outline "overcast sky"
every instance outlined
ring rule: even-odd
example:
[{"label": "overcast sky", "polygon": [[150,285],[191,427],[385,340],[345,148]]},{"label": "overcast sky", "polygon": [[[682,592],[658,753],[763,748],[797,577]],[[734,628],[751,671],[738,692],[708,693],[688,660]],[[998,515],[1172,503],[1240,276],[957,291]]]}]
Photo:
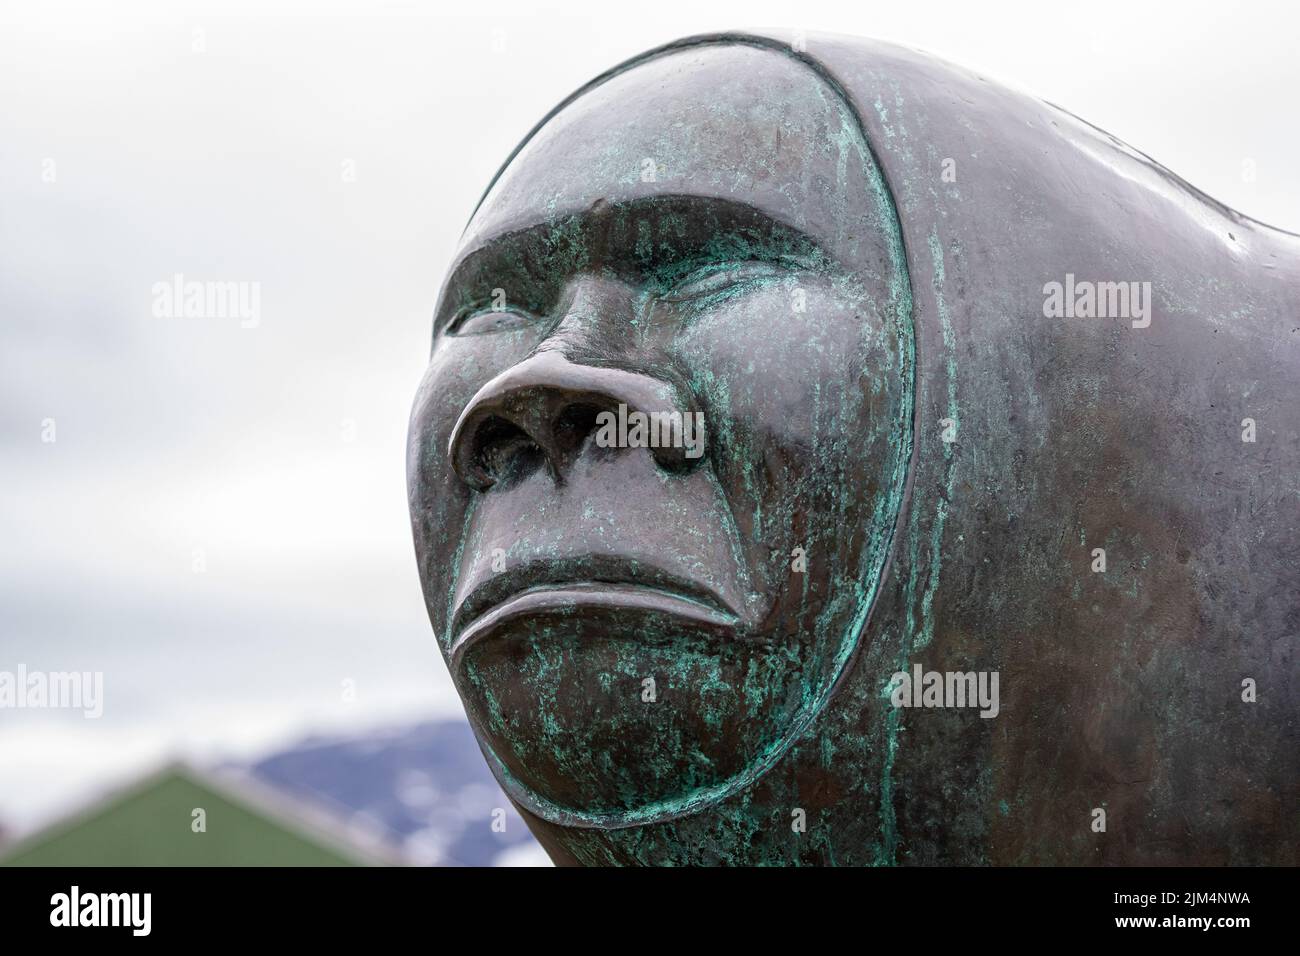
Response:
[{"label": "overcast sky", "polygon": [[[1063,106],[1141,149],[1211,195],[1270,224],[1300,230],[1297,21],[1284,4],[1093,2],[1053,11],[1041,3],[663,2],[520,5],[529,12],[450,17],[431,11],[456,5],[313,3],[6,4],[0,11],[0,623],[0,669],[103,671],[105,715],[97,721],[62,711],[0,711],[0,820],[24,826],[171,753],[210,758],[258,751],[310,730],[345,729],[461,710],[431,638],[419,591],[405,510],[403,450],[408,408],[427,353],[433,299],[466,217],[501,160],[544,111],[590,77],[640,50],[680,36],[722,28],[771,27],[868,35],[920,47]],[[261,309],[255,328],[234,318],[157,317],[154,287],[180,273],[188,279],[258,282]],[[493,3],[458,5],[477,14]]]}]

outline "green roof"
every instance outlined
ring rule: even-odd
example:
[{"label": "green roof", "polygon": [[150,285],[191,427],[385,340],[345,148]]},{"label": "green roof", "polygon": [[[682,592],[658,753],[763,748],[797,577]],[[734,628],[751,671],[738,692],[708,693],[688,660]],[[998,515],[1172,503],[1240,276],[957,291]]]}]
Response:
[{"label": "green roof", "polygon": [[[390,850],[365,842],[313,809],[245,783],[235,784],[210,778],[182,765],[172,765],[0,852],[0,866],[323,866],[385,865],[400,862]],[[197,808],[204,812],[206,832],[193,832]]]}]

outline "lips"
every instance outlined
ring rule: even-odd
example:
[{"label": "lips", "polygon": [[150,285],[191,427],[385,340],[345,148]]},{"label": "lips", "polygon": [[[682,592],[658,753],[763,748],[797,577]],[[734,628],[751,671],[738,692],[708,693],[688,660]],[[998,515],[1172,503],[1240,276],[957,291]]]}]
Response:
[{"label": "lips", "polygon": [[552,568],[532,565],[496,576],[478,587],[463,600],[453,615],[451,658],[453,670],[459,667],[469,649],[494,636],[509,632],[510,626],[525,620],[617,620],[650,617],[670,620],[696,629],[723,635],[734,632],[741,616],[707,585],[677,577],[661,569],[641,565],[616,567],[607,561],[590,560],[576,564],[592,566],[598,577],[586,579],[574,578],[574,561]]}]

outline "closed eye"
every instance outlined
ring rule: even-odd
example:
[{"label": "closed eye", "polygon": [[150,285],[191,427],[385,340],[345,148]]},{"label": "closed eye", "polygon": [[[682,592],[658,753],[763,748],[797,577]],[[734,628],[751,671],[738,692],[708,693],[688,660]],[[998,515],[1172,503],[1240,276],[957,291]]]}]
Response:
[{"label": "closed eye", "polygon": [[536,316],[518,309],[510,308],[497,309],[479,307],[464,310],[451,321],[444,330],[444,334],[456,336],[467,335],[480,335],[522,329],[538,321]]},{"label": "closed eye", "polygon": [[723,297],[748,290],[767,281],[778,279],[790,274],[789,267],[779,262],[760,260],[747,260],[715,263],[693,270],[683,276],[658,297],[662,301],[672,303],[693,301],[719,296]]}]

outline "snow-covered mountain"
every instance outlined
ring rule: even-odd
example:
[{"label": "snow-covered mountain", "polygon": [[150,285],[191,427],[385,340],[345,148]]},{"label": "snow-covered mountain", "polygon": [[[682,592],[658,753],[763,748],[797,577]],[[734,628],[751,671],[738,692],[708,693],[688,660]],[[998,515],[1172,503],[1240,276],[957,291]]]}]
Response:
[{"label": "snow-covered mountain", "polygon": [[468,726],[460,721],[441,720],[346,737],[312,737],[242,768],[264,783],[311,802],[399,846],[413,863],[424,865],[550,865],[548,860],[493,778]]}]

